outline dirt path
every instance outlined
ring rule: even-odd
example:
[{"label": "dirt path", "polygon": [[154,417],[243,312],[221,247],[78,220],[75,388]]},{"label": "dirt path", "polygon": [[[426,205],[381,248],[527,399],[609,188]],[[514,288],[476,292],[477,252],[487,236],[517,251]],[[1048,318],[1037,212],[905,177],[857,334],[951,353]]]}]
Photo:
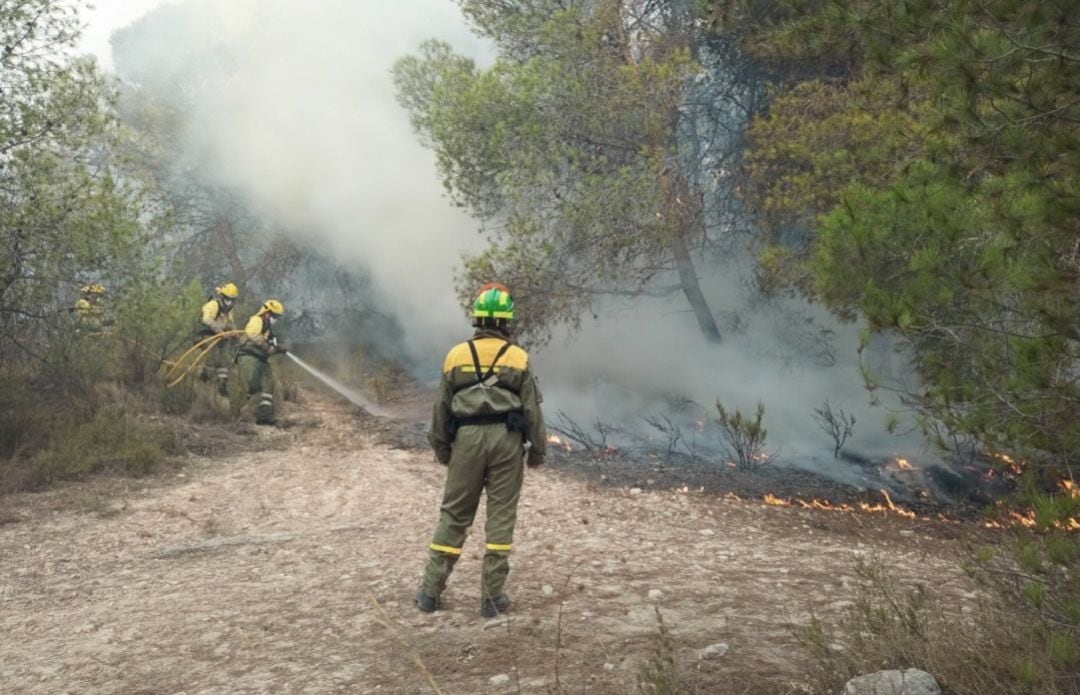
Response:
[{"label": "dirt path", "polygon": [[[436,516],[444,472],[428,452],[381,445],[370,420],[326,399],[308,398],[305,425],[259,435],[273,445],[263,452],[189,461],[180,472],[154,481],[113,481],[100,493],[90,484],[0,500],[0,662],[0,693],[413,693],[440,692],[631,692],[657,641],[656,606],[671,634],[681,671],[710,692],[787,692],[807,667],[788,626],[813,608],[819,614],[837,613],[844,605],[853,576],[852,554],[879,553],[905,583],[957,581],[954,542],[910,522],[776,508],[678,491],[642,491],[601,488],[552,468],[528,472],[508,587],[515,604],[509,618],[486,622],[478,615],[481,539],[471,540],[445,595],[446,610],[427,616],[414,609],[412,598]],[[720,659],[698,660],[698,650],[722,641],[731,651]],[[419,406],[398,411],[404,422],[422,417]]]}]

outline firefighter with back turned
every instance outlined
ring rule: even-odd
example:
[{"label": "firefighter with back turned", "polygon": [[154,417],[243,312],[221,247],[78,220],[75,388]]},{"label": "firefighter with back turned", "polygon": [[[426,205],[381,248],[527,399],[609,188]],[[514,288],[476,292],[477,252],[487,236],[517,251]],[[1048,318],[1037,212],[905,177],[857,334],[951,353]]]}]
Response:
[{"label": "firefighter with back turned", "polygon": [[511,323],[516,317],[511,293],[504,286],[494,283],[483,286],[473,302],[472,314],[475,337],[452,348],[446,356],[434,406],[429,439],[438,461],[448,467],[440,516],[428,552],[428,561],[415,600],[420,611],[432,612],[440,608],[440,597],[463,547],[467,531],[474,520],[482,492],[486,492],[485,553],[483,559],[481,585],[481,615],[488,619],[507,611],[511,602],[503,589],[509,572],[509,559],[525,465],[533,469],[543,464],[545,449],[545,427],[540,405],[542,398],[530,367],[528,352],[510,341]]}]

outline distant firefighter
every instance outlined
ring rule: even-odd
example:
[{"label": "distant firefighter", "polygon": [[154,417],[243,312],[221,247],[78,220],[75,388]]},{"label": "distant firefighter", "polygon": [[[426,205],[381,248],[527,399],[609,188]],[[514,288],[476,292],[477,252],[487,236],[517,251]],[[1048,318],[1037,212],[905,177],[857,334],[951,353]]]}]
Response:
[{"label": "distant firefighter", "polygon": [[[231,312],[240,292],[234,283],[229,282],[215,288],[215,292],[201,308],[201,321],[197,335],[196,341],[202,341],[209,337],[236,329]],[[228,382],[230,355],[230,347],[233,343],[232,338],[222,338],[213,345],[212,351],[204,365],[202,375],[204,381],[215,377],[219,393],[224,396],[228,396]]]},{"label": "distant firefighter", "polygon": [[545,449],[545,427],[540,405],[542,398],[530,367],[528,353],[510,341],[510,323],[515,317],[514,303],[509,291],[503,285],[491,284],[482,287],[473,305],[474,338],[453,347],[446,356],[435,402],[429,438],[437,460],[448,467],[440,516],[428,553],[428,560],[416,598],[418,608],[425,613],[440,608],[440,597],[465,543],[466,534],[475,517],[482,491],[487,494],[487,516],[481,586],[481,615],[488,619],[508,610],[511,602],[504,590],[525,464],[532,468],[543,464]]},{"label": "distant firefighter", "polygon": [[81,295],[74,308],[78,319],[79,328],[80,332],[93,333],[101,332],[106,325],[111,325],[111,321],[106,315],[106,309],[105,298],[107,291],[103,285],[95,283],[82,287],[80,293]]},{"label": "distant firefighter", "polygon": [[245,335],[241,337],[237,360],[241,378],[249,397],[258,395],[259,401],[255,411],[255,423],[261,425],[272,425],[276,423],[274,415],[274,397],[275,381],[269,358],[273,354],[284,354],[288,350],[279,344],[272,327],[285,311],[283,304],[275,299],[267,299],[256,314],[249,319],[245,329]]}]

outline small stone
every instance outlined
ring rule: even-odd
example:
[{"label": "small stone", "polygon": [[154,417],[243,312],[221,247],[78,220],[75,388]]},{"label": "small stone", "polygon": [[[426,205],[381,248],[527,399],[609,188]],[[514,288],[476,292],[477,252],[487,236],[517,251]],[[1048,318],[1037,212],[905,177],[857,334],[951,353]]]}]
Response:
[{"label": "small stone", "polygon": [[703,536],[710,536],[714,535],[714,531],[711,529],[702,529],[698,532]]},{"label": "small stone", "polygon": [[657,589],[653,589],[648,592],[648,598],[651,600],[659,600],[662,596],[662,591]]},{"label": "small stone", "polygon": [[499,674],[489,678],[489,683],[494,686],[504,685],[510,681],[510,676],[506,674]]},{"label": "small stone", "polygon": [[549,596],[553,595],[554,591],[553,586],[546,584],[541,587],[542,592],[545,596]]},{"label": "small stone", "polygon": [[630,494],[633,495],[639,495],[642,493],[642,489],[637,487],[634,487],[629,490]]},{"label": "small stone", "polygon": [[721,642],[707,646],[699,652],[699,659],[710,659],[722,657],[728,653],[730,647],[725,643]]},{"label": "small stone", "polygon": [[607,671],[613,671],[615,667],[615,665],[609,662],[608,663],[604,663],[603,668]]}]

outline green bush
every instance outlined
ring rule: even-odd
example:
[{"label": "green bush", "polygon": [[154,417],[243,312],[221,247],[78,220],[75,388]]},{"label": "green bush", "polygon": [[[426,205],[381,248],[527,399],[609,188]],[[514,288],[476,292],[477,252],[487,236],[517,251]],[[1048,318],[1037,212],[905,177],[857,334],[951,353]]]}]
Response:
[{"label": "green bush", "polygon": [[[810,693],[838,693],[849,678],[881,669],[919,668],[932,674],[947,693],[958,695],[1064,695],[1076,692],[1076,634],[1055,625],[1012,599],[1014,591],[990,592],[975,609],[965,613],[949,596],[937,594],[922,586],[902,587],[894,581],[880,561],[856,560],[856,572],[862,581],[854,597],[854,604],[839,621],[827,622],[815,617],[797,632],[816,662]],[[1025,592],[1035,605],[1046,599],[1040,591]]]},{"label": "green bush", "polygon": [[168,455],[177,453],[181,447],[174,431],[166,425],[145,421],[117,407],[108,407],[100,410],[88,421],[69,420],[64,428],[55,435],[49,446],[32,460],[30,482],[36,488],[57,480],[79,478],[89,474],[106,471],[137,476],[145,475],[158,469]]},{"label": "green bush", "polygon": [[165,364],[167,357],[190,347],[197,327],[200,307],[205,300],[205,294],[199,282],[190,283],[178,293],[174,287],[150,277],[130,284],[125,290],[123,300],[116,308],[116,321],[112,348],[121,359],[122,367],[119,374],[124,383],[136,389],[146,386]]},{"label": "green bush", "polygon": [[4,394],[0,402],[0,461],[40,449],[46,444],[53,418],[51,409],[45,406],[41,397],[35,393],[26,376],[10,369],[0,370],[0,393]]}]

